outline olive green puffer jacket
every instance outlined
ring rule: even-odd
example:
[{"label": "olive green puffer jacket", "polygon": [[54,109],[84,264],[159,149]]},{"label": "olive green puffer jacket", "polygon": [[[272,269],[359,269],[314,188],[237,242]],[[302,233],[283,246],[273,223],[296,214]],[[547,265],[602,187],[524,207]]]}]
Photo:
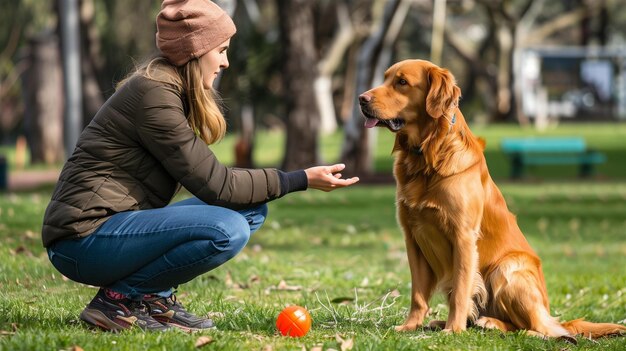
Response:
[{"label": "olive green puffer jacket", "polygon": [[65,164],[45,214],[42,232],[43,246],[50,246],[55,240],[81,237],[88,235],[111,216],[119,212],[163,207],[167,205],[182,185],[192,194],[207,203],[235,209],[261,204],[284,195],[289,192],[306,189],[307,183],[304,171],[286,173],[275,169],[232,169],[221,164],[203,141],[189,127],[181,94],[171,86],[136,75],[123,85],[103,106],[83,132],[72,155]]}]

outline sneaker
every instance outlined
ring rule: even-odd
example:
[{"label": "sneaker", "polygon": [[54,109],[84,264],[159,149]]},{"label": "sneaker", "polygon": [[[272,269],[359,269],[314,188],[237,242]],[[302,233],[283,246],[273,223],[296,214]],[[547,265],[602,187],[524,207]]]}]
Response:
[{"label": "sneaker", "polygon": [[167,298],[156,295],[146,295],[144,301],[150,306],[150,316],[156,320],[166,325],[179,328],[188,332],[213,328],[214,324],[211,319],[198,317],[186,311],[182,305],[177,300],[174,294]]},{"label": "sneaker", "polygon": [[145,331],[162,331],[170,328],[160,323],[149,315],[149,307],[144,301],[136,301],[125,298],[119,299],[113,299],[107,296],[104,289],[100,289],[96,295],[92,300],[80,314],[80,319],[92,326],[98,327],[106,331],[116,332],[134,327],[137,327]]}]

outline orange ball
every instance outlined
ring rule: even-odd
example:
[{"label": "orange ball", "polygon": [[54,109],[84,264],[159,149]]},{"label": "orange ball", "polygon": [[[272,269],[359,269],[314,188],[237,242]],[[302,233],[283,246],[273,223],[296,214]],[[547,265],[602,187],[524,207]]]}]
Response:
[{"label": "orange ball", "polygon": [[297,337],[301,337],[307,334],[310,329],[312,320],[307,310],[300,306],[294,305],[287,307],[281,311],[277,318],[276,323],[277,328],[283,336]]}]

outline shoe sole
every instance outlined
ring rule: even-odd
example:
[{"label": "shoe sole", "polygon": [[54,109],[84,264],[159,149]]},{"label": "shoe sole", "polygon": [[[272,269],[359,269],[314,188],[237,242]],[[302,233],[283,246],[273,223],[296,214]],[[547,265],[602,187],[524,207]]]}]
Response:
[{"label": "shoe sole", "polygon": [[207,330],[214,329],[217,327],[213,326],[209,327],[211,328],[195,328],[182,325],[174,323],[168,322],[161,322],[161,323],[170,327],[176,328],[188,333],[190,333],[202,331]]},{"label": "shoe sole", "polygon": [[97,310],[93,309],[85,309],[80,314],[79,318],[85,322],[91,325],[102,329],[106,331],[117,332],[127,329],[120,325],[114,322],[101,312]]}]

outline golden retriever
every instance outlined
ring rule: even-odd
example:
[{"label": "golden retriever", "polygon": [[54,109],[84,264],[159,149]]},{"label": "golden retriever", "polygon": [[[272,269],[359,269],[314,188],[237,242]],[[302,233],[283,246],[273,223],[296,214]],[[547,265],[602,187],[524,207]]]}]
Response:
[{"label": "golden retriever", "polygon": [[505,331],[525,330],[530,334],[545,337],[561,337],[569,339],[578,334],[593,338],[624,333],[626,327],[616,324],[587,322],[580,319],[562,323],[550,315],[549,303],[540,260],[521,232],[501,193],[491,178],[483,154],[484,142],[472,134],[458,106],[461,93],[451,72],[424,60],[407,60],[395,64],[386,71],[383,84],[360,95],[359,100],[366,127],[384,126],[396,134],[394,147],[394,174],[397,184],[397,217],[404,233],[412,282],[410,311],[403,325],[395,328],[400,331],[411,331],[422,326],[429,309],[428,302],[436,288],[447,296],[449,311],[447,321],[433,321],[430,326],[444,327],[444,331],[457,333],[466,329],[468,321],[484,328],[495,328]]}]

